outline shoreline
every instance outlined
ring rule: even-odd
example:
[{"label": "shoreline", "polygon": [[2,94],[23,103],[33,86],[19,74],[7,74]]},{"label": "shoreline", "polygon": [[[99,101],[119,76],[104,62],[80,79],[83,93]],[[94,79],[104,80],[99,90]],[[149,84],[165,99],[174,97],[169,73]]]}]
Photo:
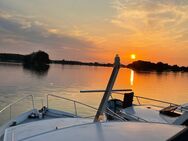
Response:
[{"label": "shoreline", "polygon": [[[33,68],[41,68],[46,65],[52,64],[71,65],[87,66],[106,67],[113,67],[113,63],[108,63],[90,62],[86,62],[71,60],[64,60],[66,59],[58,60],[50,60],[49,55],[45,52],[39,50],[38,52],[34,52],[30,54],[26,55],[17,54],[5,53],[0,53],[0,63],[11,64],[21,64],[26,67]],[[158,72],[188,72],[188,67],[175,65],[170,65],[166,63],[161,62],[155,63],[149,61],[137,60],[139,61],[135,61],[127,65],[121,64],[121,67],[124,68],[128,68],[138,72],[144,71],[145,72],[149,72],[153,71]]]},{"label": "shoreline", "polygon": [[[165,70],[161,71],[151,70],[137,70],[133,68],[126,66],[121,67],[124,68],[132,70],[139,73],[171,73],[169,72],[176,73],[180,73],[178,72],[183,73],[187,73],[188,71],[179,71]],[[109,68],[107,67],[113,67],[111,66],[94,65],[90,65],[78,64],[68,64],[64,63],[66,64],[58,63],[49,63],[49,65],[60,65],[75,66],[80,66],[95,67],[105,67]],[[15,65],[24,66],[23,63],[17,62],[1,62],[0,60],[0,65]]]}]

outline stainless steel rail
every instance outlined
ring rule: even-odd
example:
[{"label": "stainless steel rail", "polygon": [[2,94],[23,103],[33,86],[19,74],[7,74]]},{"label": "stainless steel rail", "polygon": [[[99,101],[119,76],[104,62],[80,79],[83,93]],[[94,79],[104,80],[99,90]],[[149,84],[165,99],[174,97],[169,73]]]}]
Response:
[{"label": "stainless steel rail", "polygon": [[[98,93],[102,92],[106,92],[106,90],[81,90],[80,93],[97,93],[100,92]],[[110,92],[127,92],[128,91],[129,92],[133,90],[131,89],[114,89]]]},{"label": "stainless steel rail", "polygon": [[116,113],[111,110],[106,106],[106,110],[110,111],[112,113],[110,113],[106,111],[103,113],[105,113],[113,117],[122,121],[127,121],[125,118]]},{"label": "stainless steel rail", "polygon": [[0,114],[6,110],[9,109],[10,111],[9,116],[11,121],[12,117],[12,106],[13,106],[18,103],[22,101],[22,100],[27,98],[30,97],[31,97],[32,105],[33,110],[35,108],[33,95],[27,95],[23,97],[10,104],[6,106],[2,109],[0,110]]},{"label": "stainless steel rail", "polygon": [[173,103],[160,100],[156,99],[148,98],[140,96],[133,96],[138,99],[143,99],[153,101],[162,103],[176,106],[180,106],[180,105]]},{"label": "stainless steel rail", "polygon": [[[156,99],[149,98],[145,97],[139,96],[134,95],[134,96],[137,100],[137,101],[141,106],[141,101],[140,103],[139,99],[143,99],[153,101],[167,104],[176,106],[180,106],[180,105],[169,102],[164,101]],[[124,93],[112,92],[115,94],[124,95]]]},{"label": "stainless steel rail", "polygon": [[73,102],[74,106],[75,115],[77,116],[77,108],[76,104],[78,104],[88,107],[92,109],[97,110],[97,108],[91,106],[84,103],[82,103],[78,101],[70,99],[64,97],[51,94],[48,94],[47,97],[47,108],[49,108],[49,96],[54,97],[61,99],[67,100],[68,101]]},{"label": "stainless steel rail", "polygon": [[[139,99],[143,99],[157,102],[167,104],[171,106],[175,106],[178,108],[176,109],[184,112],[188,112],[188,107],[185,107],[182,105],[177,104],[173,103],[160,100],[156,99],[148,98],[140,96],[133,96],[136,97],[139,101]],[[159,105],[158,107],[160,107]],[[141,106],[141,103],[140,104]],[[155,104],[155,106],[156,106],[156,105]],[[164,108],[164,107],[163,106],[163,108]],[[175,109],[175,111],[176,111],[176,110]]]},{"label": "stainless steel rail", "polygon": [[[170,105],[171,106],[176,106],[180,109],[177,110],[183,111],[186,112],[184,111],[188,112],[188,107],[185,107],[181,105],[169,102],[156,99],[150,98],[140,96],[136,96],[135,94],[134,99],[135,97],[139,105],[143,105],[140,100],[141,99],[152,101],[161,103]],[[115,94],[124,95],[124,93],[114,92],[113,93]],[[155,105],[153,105],[161,108],[165,108],[165,107]]]},{"label": "stainless steel rail", "polygon": [[125,112],[127,113],[122,113],[121,111],[121,114],[127,115],[132,117],[136,119],[137,120],[145,122],[149,122],[148,121],[144,119],[134,115],[130,113]]},{"label": "stainless steel rail", "polygon": [[[74,100],[60,96],[55,95],[51,94],[48,94],[47,97],[47,108],[49,108],[49,96],[65,100],[72,102],[73,102],[74,108],[74,112],[75,116],[78,116],[77,108],[77,104],[79,104],[90,108],[97,111],[97,108],[94,107],[84,103]],[[122,120],[120,121],[125,121],[125,119],[119,115],[112,111],[108,108],[107,109],[109,112],[106,111],[105,113],[114,117],[117,119]]]}]

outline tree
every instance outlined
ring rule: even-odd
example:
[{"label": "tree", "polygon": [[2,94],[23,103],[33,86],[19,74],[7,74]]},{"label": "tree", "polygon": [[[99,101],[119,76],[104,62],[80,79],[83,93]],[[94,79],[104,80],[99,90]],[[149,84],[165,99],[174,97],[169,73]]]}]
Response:
[{"label": "tree", "polygon": [[24,64],[31,65],[44,65],[50,63],[49,56],[48,54],[42,51],[37,51],[39,52],[34,52],[31,54],[25,56],[24,59]]}]

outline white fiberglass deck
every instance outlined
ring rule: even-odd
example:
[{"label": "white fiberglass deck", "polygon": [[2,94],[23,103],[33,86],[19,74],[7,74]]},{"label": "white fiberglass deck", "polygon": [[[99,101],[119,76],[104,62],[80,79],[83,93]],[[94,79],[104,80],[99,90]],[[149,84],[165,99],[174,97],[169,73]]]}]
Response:
[{"label": "white fiberglass deck", "polygon": [[137,118],[139,117],[141,121],[142,120],[150,122],[167,123],[171,124],[178,118],[176,117],[169,117],[159,113],[159,111],[160,109],[156,107],[149,105],[139,105],[137,106],[132,106],[121,110],[121,112],[125,117],[126,115],[136,119],[136,120],[140,120]]},{"label": "white fiberglass deck", "polygon": [[23,140],[26,138],[28,138],[36,135],[43,134],[47,132],[55,131],[55,130],[68,127],[83,124],[90,123],[94,120],[89,119],[77,118],[58,118],[54,119],[51,119],[32,122],[27,123],[18,125],[16,126],[7,128],[4,135],[4,141],[14,141]]},{"label": "white fiberglass deck", "polygon": [[[33,132],[34,129],[32,127],[26,125],[20,129],[19,125],[13,129],[8,129],[7,132],[6,136],[5,141],[14,141],[18,140],[31,141],[63,141],[75,141],[73,140],[82,141],[126,141],[124,140],[131,141],[137,141],[135,140],[144,141],[162,141],[166,140],[177,133],[181,131],[184,127],[164,124],[141,123],[138,122],[107,122],[103,123],[91,123],[74,126],[66,128],[63,128],[55,130],[55,126],[53,126],[53,131],[39,134],[40,133],[36,131],[37,134],[31,136],[29,132]],[[32,123],[36,126],[42,131],[47,130],[41,126],[34,123]],[[42,125],[45,124],[49,124],[48,121],[41,121],[44,123],[37,123]],[[72,120],[70,119],[66,119],[70,121]]]}]

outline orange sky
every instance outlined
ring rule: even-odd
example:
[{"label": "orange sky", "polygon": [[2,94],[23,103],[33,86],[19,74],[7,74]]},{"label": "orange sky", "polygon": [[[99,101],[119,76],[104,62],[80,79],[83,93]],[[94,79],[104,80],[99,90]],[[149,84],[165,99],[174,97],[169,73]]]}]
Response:
[{"label": "orange sky", "polygon": [[153,61],[155,62],[162,61],[170,64],[187,65],[188,55],[187,57],[188,47],[188,1],[182,0],[114,0],[96,0],[92,1],[84,0],[55,0],[51,1],[39,0],[28,1],[22,0],[17,1],[13,0],[0,0],[0,52],[27,53],[39,50],[43,50],[49,53],[52,59],[68,59],[86,61],[110,62],[116,54],[120,54],[122,62],[126,64],[132,61],[130,58],[130,54],[134,53],[137,55],[137,59]]}]

